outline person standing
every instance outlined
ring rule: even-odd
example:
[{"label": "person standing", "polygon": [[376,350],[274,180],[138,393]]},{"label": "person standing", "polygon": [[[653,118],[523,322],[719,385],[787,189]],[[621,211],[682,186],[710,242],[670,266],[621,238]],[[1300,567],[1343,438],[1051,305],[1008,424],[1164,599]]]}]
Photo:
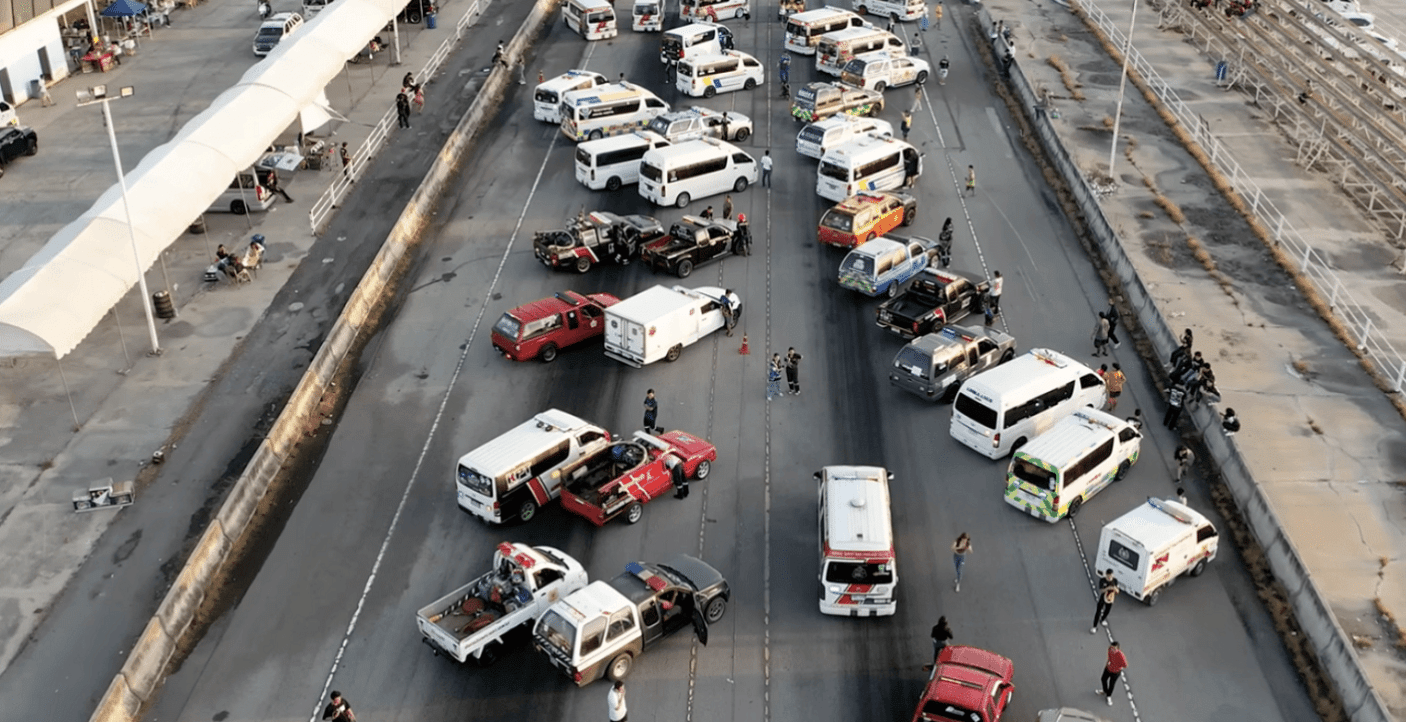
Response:
[{"label": "person standing", "polygon": [[616,680],[613,685],[607,696],[608,712],[608,720],[611,722],[627,722],[627,707],[625,689],[623,681]]},{"label": "person standing", "polygon": [[954,637],[945,616],[941,616],[936,624],[932,627],[931,634],[933,642],[933,654],[934,662],[939,656],[941,651]]},{"label": "person standing", "polygon": [[398,118],[398,127],[407,129],[411,127],[409,122],[410,112],[410,106],[409,99],[406,94],[402,92],[397,94],[395,100],[396,110]]},{"label": "person standing", "polygon": [[925,13],[920,21],[920,30],[924,33],[926,33],[929,27],[929,22]]},{"label": "person standing", "polygon": [[1241,425],[1239,420],[1235,413],[1234,409],[1227,407],[1222,417],[1222,427],[1226,436],[1232,436],[1240,430]]},{"label": "person standing", "polygon": [[785,370],[790,392],[794,395],[799,395],[800,391],[799,376],[799,365],[802,359],[802,355],[797,352],[794,347],[790,347],[785,358]]},{"label": "person standing", "polygon": [[915,93],[913,105],[909,111],[917,113],[921,108],[922,94],[922,85],[918,84],[915,84]]},{"label": "person standing", "polygon": [[968,534],[964,532],[957,537],[952,546],[954,564],[956,576],[954,586],[954,591],[960,592],[960,585],[964,567],[967,556],[972,550],[972,545]]},{"label": "person standing", "polygon": [[328,704],[325,708],[321,719],[336,722],[355,722],[356,717],[349,703],[342,695],[340,691],[333,690]]},{"label": "person standing", "polygon": [[1120,590],[1113,576],[1113,572],[1111,568],[1105,571],[1105,576],[1099,580],[1099,588],[1097,605],[1090,633],[1095,634],[1100,623],[1107,627],[1106,619]]},{"label": "person standing", "polygon": [[766,150],[760,162],[761,174],[761,185],[767,188],[771,188],[771,176],[773,163],[769,149]]},{"label": "person standing", "polygon": [[1108,310],[1105,313],[1110,325],[1109,338],[1114,348],[1122,346],[1117,335],[1117,326],[1120,320],[1120,314],[1116,305],[1117,297],[1110,299]]},{"label": "person standing", "polygon": [[912,113],[906,110],[901,113],[901,131],[904,141],[907,141],[911,130],[912,122]]},{"label": "person standing", "polygon": [[1118,399],[1122,392],[1126,379],[1118,363],[1114,363],[1112,371],[1107,374],[1105,378],[1105,382],[1108,393],[1109,401],[1107,411],[1111,413],[1116,409]]},{"label": "person standing", "polygon": [[347,142],[342,142],[339,149],[339,153],[344,171],[344,175],[350,175],[351,156]]},{"label": "person standing", "polygon": [[1186,391],[1185,386],[1178,381],[1173,383],[1168,392],[1168,407],[1163,419],[1164,427],[1174,430],[1182,412]]},{"label": "person standing", "polygon": [[935,26],[937,31],[941,31],[941,29],[944,12],[943,6],[938,2],[934,7]]},{"label": "person standing", "polygon": [[675,499],[684,499],[689,495],[688,480],[683,467],[683,463],[675,456],[671,454],[665,456],[665,466],[670,471],[672,485],[675,487]]},{"label": "person standing", "polygon": [[1196,457],[1193,451],[1185,444],[1180,444],[1174,454],[1174,459],[1176,463],[1176,472],[1175,479],[1176,483],[1180,484],[1187,471],[1195,461]]},{"label": "person standing", "polygon": [[724,318],[724,324],[727,337],[732,337],[736,323],[736,313],[732,305],[731,298],[731,289],[725,289],[723,294],[718,298],[719,306]]},{"label": "person standing", "polygon": [[768,364],[768,374],[767,397],[768,401],[782,394],[781,387],[782,369],[783,363],[780,354],[774,353]]},{"label": "person standing", "polygon": [[989,291],[991,308],[994,315],[1001,315],[1000,302],[1003,291],[1003,277],[1001,272],[998,270],[994,272]]},{"label": "person standing", "polygon": [[731,220],[734,207],[730,194],[725,194],[723,209],[723,214],[724,220]]},{"label": "person standing", "polygon": [[537,81],[538,85],[545,83],[545,78],[544,71],[539,69],[539,73]]},{"label": "person standing", "polygon": [[643,425],[646,432],[662,431],[662,428],[657,426],[658,403],[655,397],[655,391],[652,389],[648,389],[646,395],[644,402],[644,410]]},{"label": "person standing", "polygon": [[969,195],[974,196],[976,192],[976,176],[973,164],[969,165],[966,180],[966,193]]},{"label": "person standing", "polygon": [[1107,651],[1107,661],[1101,679],[1101,689],[1096,689],[1096,693],[1104,696],[1109,706],[1113,705],[1112,698],[1114,686],[1123,672],[1128,666],[1128,662],[1117,641],[1112,641]]},{"label": "person standing", "polygon": [[1108,320],[1103,312],[1098,312],[1098,319],[1092,337],[1095,349],[1093,353],[1095,357],[1108,355],[1107,348],[1109,328]]}]

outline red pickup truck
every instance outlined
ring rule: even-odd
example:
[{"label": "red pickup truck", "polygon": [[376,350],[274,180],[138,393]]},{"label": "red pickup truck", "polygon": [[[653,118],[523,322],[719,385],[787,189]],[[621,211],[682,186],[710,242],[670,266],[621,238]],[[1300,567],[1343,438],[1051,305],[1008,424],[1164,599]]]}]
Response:
[{"label": "red pickup truck", "polygon": [[494,348],[510,360],[523,361],[538,358],[548,364],[556,358],[560,349],[599,337],[604,333],[604,310],[620,301],[615,296],[604,293],[582,295],[572,291],[562,291],[551,297],[519,306],[504,313],[492,329],[491,340]]},{"label": "red pickup truck", "polygon": [[675,429],[657,436],[637,431],[631,440],[622,440],[559,471],[563,482],[561,503],[564,508],[601,526],[622,514],[630,525],[636,523],[643,517],[643,505],[673,489],[671,473],[665,461],[671,457],[682,461],[685,476],[701,480],[709,476],[711,463],[716,460],[716,447],[705,440]]}]

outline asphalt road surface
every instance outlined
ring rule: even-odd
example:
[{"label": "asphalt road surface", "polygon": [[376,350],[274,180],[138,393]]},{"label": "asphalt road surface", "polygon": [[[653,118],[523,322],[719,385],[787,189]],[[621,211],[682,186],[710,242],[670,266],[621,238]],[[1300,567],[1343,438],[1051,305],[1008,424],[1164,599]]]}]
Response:
[{"label": "asphalt road surface", "polygon": [[[734,198],[759,240],[753,255],[702,267],[684,285],[723,285],[741,294],[752,354],[739,355],[740,338],[716,334],[685,350],[681,360],[635,370],[605,358],[597,345],[566,352],[552,365],[505,362],[489,345],[489,327],[504,310],[564,288],[626,296],[658,283],[676,283],[637,266],[598,269],[583,277],[551,274],[531,258],[531,231],[557,227],[580,208],[646,213],[671,223],[681,212],[650,207],[628,186],[618,194],[592,193],[573,181],[572,148],[554,127],[531,120],[531,85],[516,87],[440,215],[403,309],[363,358],[366,370],[322,464],[257,579],[169,680],[150,720],[302,720],[317,714],[328,684],[345,692],[362,720],[598,720],[604,718],[606,684],[578,689],[525,644],[485,670],[434,657],[420,641],[413,612],[486,568],[495,543],[506,539],[557,546],[580,559],[594,579],[615,576],[629,560],[696,553],[723,571],[733,588],[733,602],[703,648],[684,632],[647,651],[627,681],[632,720],[907,720],[927,678],[930,627],[943,613],[961,642],[988,648],[1014,659],[1016,694],[1007,718],[1027,721],[1045,706],[1078,705],[1117,720],[1316,719],[1228,541],[1206,575],[1174,586],[1154,609],[1122,598],[1109,619],[1132,664],[1110,710],[1094,692],[1109,637],[1087,632],[1095,604],[1080,540],[1091,551],[1101,525],[1152,495],[1169,496],[1172,435],[1154,424],[1162,409],[1129,343],[1114,354],[1131,376],[1118,413],[1140,406],[1151,419],[1140,459],[1128,478],[1088,503],[1075,524],[1036,522],[1003,503],[1004,464],[975,454],[948,437],[949,407],[928,405],[887,385],[886,369],[902,342],[874,326],[874,302],[843,290],[834,281],[841,254],[815,243],[815,223],[827,203],[814,194],[816,162],[793,153],[796,126],[774,84],[782,30],[770,6],[751,22],[733,21],[741,49],[759,56],[770,70],[766,86],[697,103],[663,87],[657,36],[631,33],[589,45],[554,22],[528,71],[585,67],[646,84],[675,105],[735,110],[754,118],[757,134],[743,146],[756,157],[769,146],[777,162],[772,193],[754,187]],[[915,234],[936,237],[943,217],[952,216],[958,229],[954,268],[982,276],[1001,269],[1007,279],[1001,320],[1025,349],[1044,345],[1090,360],[1092,321],[1108,297],[1030,160],[1018,149],[972,48],[951,27],[967,8],[950,5],[945,42],[925,41],[935,59],[948,52],[955,68],[945,87],[929,82],[912,137],[927,153]],[[530,524],[490,528],[456,507],[452,474],[457,457],[542,409],[560,407],[625,434],[639,428],[645,389],[659,392],[661,426],[699,433],[719,446],[719,462],[686,502],[665,498],[647,506],[643,522],[596,528],[552,505]],[[859,620],[825,617],[817,611],[816,468],[854,462],[890,468],[900,581],[896,617]],[[765,402],[765,356],[792,345],[804,355],[801,395]],[[953,593],[949,544],[963,530],[975,544],[961,593]],[[914,91],[888,90],[884,116],[895,124]],[[957,197],[967,164],[976,165],[981,186],[974,197]],[[815,74],[800,56],[791,69],[793,89]],[[1191,504],[1209,510],[1203,487],[1195,484]],[[690,213],[721,200],[694,200]]]}]

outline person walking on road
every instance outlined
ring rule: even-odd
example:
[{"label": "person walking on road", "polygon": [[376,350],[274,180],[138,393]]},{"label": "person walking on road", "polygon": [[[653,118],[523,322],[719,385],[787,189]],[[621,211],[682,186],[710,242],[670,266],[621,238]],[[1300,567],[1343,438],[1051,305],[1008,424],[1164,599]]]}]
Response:
[{"label": "person walking on road", "polygon": [[773,165],[773,161],[771,157],[769,149],[766,150],[760,162],[761,174],[761,185],[767,188],[771,188],[771,177]]},{"label": "person walking on road", "polygon": [[734,207],[730,194],[726,194],[724,199],[723,210],[723,216],[724,220],[731,220]]},{"label": "person walking on road", "polygon": [[782,395],[781,383],[783,363],[780,354],[774,353],[768,364],[767,400],[769,401]]},{"label": "person walking on road", "polygon": [[1001,271],[994,271],[989,291],[990,300],[990,304],[993,315],[1001,315],[1000,302],[1003,291],[1003,277]]},{"label": "person walking on road", "polygon": [[1187,471],[1195,461],[1196,457],[1193,451],[1185,444],[1180,444],[1174,454],[1174,459],[1176,463],[1176,469],[1175,482],[1180,484]]},{"label": "person walking on road", "polygon": [[1167,399],[1168,407],[1163,419],[1164,427],[1174,430],[1182,412],[1186,394],[1186,387],[1177,380],[1169,389]]},{"label": "person walking on road", "polygon": [[921,110],[922,94],[922,85],[918,84],[915,84],[915,91],[914,102],[909,112],[915,113]]},{"label": "person walking on road", "polygon": [[1114,686],[1123,672],[1128,666],[1128,662],[1117,641],[1112,641],[1107,651],[1107,661],[1101,679],[1101,688],[1095,690],[1097,694],[1104,696],[1109,707],[1113,705],[1112,698]]},{"label": "person walking on road", "polygon": [[943,6],[939,3],[934,6],[935,29],[941,32],[942,23],[944,12]]},{"label": "person walking on road", "polygon": [[911,112],[904,110],[901,115],[901,131],[904,141],[907,141],[911,130],[913,117]]},{"label": "person walking on road", "polygon": [[623,681],[616,680],[607,695],[608,717],[609,722],[628,722],[625,687]]},{"label": "person walking on road", "polygon": [[939,84],[944,86],[950,69],[950,59],[945,55],[939,62],[938,66]]},{"label": "person walking on road", "polygon": [[972,550],[972,545],[968,534],[964,532],[957,537],[952,546],[954,564],[956,575],[954,586],[954,591],[960,592],[960,586],[964,567],[967,556]]},{"label": "person walking on road", "polygon": [[410,114],[410,106],[409,99],[406,94],[402,92],[397,94],[395,100],[396,110],[398,118],[398,127],[407,129],[411,127],[409,122]]},{"label": "person walking on road", "polygon": [[657,421],[658,403],[653,389],[648,389],[644,402],[644,408],[643,425],[646,432],[662,431],[662,428],[657,426]]},{"label": "person walking on road", "polygon": [[[932,627],[931,634],[933,642],[933,658],[935,662],[943,648],[954,638],[954,636],[945,616],[940,616],[938,622]],[[931,668],[931,664],[924,668]]]},{"label": "person walking on road", "polygon": [[1122,371],[1119,363],[1114,363],[1111,371],[1105,377],[1105,382],[1108,394],[1109,400],[1107,411],[1111,413],[1116,409],[1118,399],[1122,392],[1126,381],[1126,377]]},{"label": "person walking on road", "polygon": [[966,181],[966,195],[974,196],[976,192],[976,176],[973,164],[968,166]]},{"label": "person walking on road", "polygon": [[794,347],[790,347],[785,358],[785,370],[790,393],[794,395],[800,395],[799,370],[799,365],[802,359],[802,355],[797,352]]},{"label": "person walking on road", "polygon": [[1107,626],[1107,617],[1120,590],[1115,579],[1113,570],[1111,568],[1105,571],[1104,577],[1099,580],[1099,589],[1096,610],[1090,631],[1091,635],[1096,633],[1099,625]]},{"label": "person walking on road", "polygon": [[1120,347],[1121,343],[1117,335],[1117,327],[1120,320],[1120,314],[1116,305],[1117,298],[1110,299],[1108,310],[1105,313],[1110,325],[1109,338],[1115,349]]},{"label": "person walking on road", "polygon": [[328,704],[325,708],[321,719],[336,722],[355,722],[356,717],[349,703],[342,695],[340,691],[333,690]]},{"label": "person walking on road", "polygon": [[1098,312],[1098,319],[1092,335],[1094,346],[1093,356],[1097,357],[1109,355],[1107,349],[1109,330],[1109,322],[1103,312]]},{"label": "person walking on road", "polygon": [[289,203],[293,203],[294,199],[281,187],[278,175],[276,170],[271,170],[265,183],[266,187],[272,192],[280,195]]}]

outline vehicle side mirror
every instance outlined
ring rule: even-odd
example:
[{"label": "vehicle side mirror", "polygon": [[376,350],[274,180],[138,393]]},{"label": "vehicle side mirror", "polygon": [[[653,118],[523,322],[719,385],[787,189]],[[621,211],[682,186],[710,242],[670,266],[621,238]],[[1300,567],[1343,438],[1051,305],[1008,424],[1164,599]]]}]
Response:
[{"label": "vehicle side mirror", "polygon": [[813,478],[817,480],[820,480],[822,475],[820,471],[817,471],[813,473]]}]

